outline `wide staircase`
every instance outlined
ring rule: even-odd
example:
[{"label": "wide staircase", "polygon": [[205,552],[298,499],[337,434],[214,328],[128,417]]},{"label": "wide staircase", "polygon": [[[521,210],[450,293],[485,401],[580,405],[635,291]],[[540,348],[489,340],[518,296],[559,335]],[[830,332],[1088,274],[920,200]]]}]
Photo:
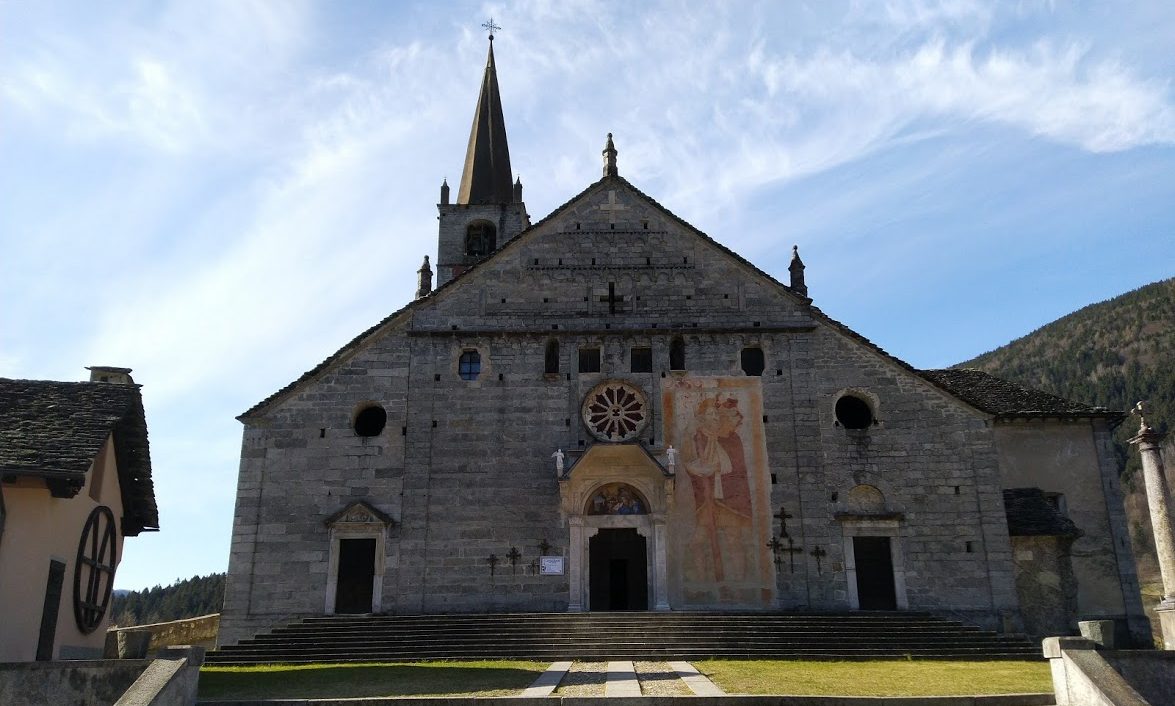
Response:
[{"label": "wide staircase", "polygon": [[924,613],[866,612],[839,614],[667,612],[663,613],[607,613],[418,615],[410,616],[333,616],[308,618],[208,654],[207,664],[232,664],[502,659],[555,660],[647,660],[719,658],[752,659],[916,659],[1041,660],[1040,648],[1023,637],[1002,635]]}]

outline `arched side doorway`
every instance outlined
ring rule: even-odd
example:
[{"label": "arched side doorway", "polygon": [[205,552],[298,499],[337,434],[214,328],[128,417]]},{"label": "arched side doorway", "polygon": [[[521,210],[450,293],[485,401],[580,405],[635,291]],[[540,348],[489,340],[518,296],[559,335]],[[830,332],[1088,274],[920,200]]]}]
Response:
[{"label": "arched side doorway", "polygon": [[592,610],[669,610],[668,589],[666,520],[669,502],[673,495],[673,477],[642,447],[636,444],[597,444],[587,449],[560,480],[561,506],[569,527],[569,612]]}]

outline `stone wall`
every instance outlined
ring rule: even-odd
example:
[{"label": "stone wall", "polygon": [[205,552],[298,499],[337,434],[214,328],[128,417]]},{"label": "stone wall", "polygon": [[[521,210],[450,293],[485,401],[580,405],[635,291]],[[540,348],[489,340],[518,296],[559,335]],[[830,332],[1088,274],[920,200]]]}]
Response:
[{"label": "stone wall", "polygon": [[1008,488],[1037,487],[1047,492],[1060,494],[1063,511],[1084,534],[1072,544],[1071,553],[1078,620],[1112,618],[1121,624],[1123,641],[1130,635],[1137,644],[1149,646],[1149,630],[1142,609],[1114,453],[1111,448],[1110,431],[1104,422],[1037,420],[1027,420],[1000,424],[995,429],[1003,486]]},{"label": "stone wall", "polygon": [[213,647],[216,643],[221,614],[217,613],[186,619],[120,628],[112,628],[107,631],[107,657],[114,657],[110,652],[112,637],[116,644],[119,633],[150,633],[149,650],[155,650],[171,645],[198,645],[204,647]]},{"label": "stone wall", "polygon": [[59,662],[0,663],[0,704],[70,704],[74,706],[107,706],[116,702],[122,695],[150,665],[149,660],[78,660]]},{"label": "stone wall", "polygon": [[[637,440],[658,457],[665,452],[660,400],[673,339],[684,340],[687,372],[699,376],[741,375],[740,352],[750,345],[764,350],[763,409],[773,511],[786,507],[789,534],[804,552],[782,562],[776,577],[778,608],[843,610],[854,607],[848,550],[853,533],[890,533],[902,586],[901,607],[948,612],[991,626],[1017,607],[993,436],[985,416],[955,400],[706,240],[615,181],[608,181],[508,246],[495,258],[387,324],[314,377],[246,421],[221,642],[232,642],[259,626],[324,612],[330,563],[326,518],[355,500],[366,500],[396,521],[386,533],[382,608],[398,613],[567,609],[568,577],[534,575],[528,567],[546,541],[554,554],[568,554],[569,535],[550,454],[561,448],[573,458],[594,441],[579,419],[583,396],[603,379],[620,379],[639,386],[653,402],[650,423]],[[846,391],[870,400],[878,423],[857,431],[838,426],[833,405]],[[356,411],[373,402],[387,410],[387,427],[377,437],[361,438],[350,428]],[[844,499],[859,485],[875,486],[885,499],[878,517],[849,513]],[[481,374],[473,382],[459,378],[457,364],[463,350],[480,352]],[[653,371],[633,374],[629,366],[632,347],[652,348]],[[582,348],[601,348],[601,372],[578,372],[577,355]],[[559,343],[559,373],[544,373],[545,348],[551,339]],[[512,547],[522,554],[516,566],[503,561],[491,570],[487,557],[505,558]]]},{"label": "stone wall", "polygon": [[1066,635],[1074,632],[1077,616],[1077,584],[1073,574],[1070,552],[1071,538],[1043,536],[1012,536],[1016,586],[1027,633],[1038,638],[1051,635]]}]

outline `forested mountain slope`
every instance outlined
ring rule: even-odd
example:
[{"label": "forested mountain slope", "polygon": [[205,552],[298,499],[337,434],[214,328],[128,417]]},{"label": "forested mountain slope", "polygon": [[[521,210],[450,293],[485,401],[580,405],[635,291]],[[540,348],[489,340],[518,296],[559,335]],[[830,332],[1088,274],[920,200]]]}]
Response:
[{"label": "forested mountain slope", "polygon": [[113,624],[122,627],[182,619],[220,612],[223,600],[225,573],[216,573],[205,576],[196,576],[165,587],[158,586],[140,591],[131,591],[114,596],[112,606]]}]

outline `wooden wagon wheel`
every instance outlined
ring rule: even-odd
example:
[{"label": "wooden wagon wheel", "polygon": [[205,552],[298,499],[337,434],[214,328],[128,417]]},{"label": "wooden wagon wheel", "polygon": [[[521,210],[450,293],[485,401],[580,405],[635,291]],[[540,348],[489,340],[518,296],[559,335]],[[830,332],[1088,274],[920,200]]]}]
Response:
[{"label": "wooden wagon wheel", "polygon": [[83,529],[74,570],[74,613],[79,630],[84,634],[92,633],[101,622],[109,605],[116,563],[117,539],[113,513],[107,506],[98,506],[90,514]]}]

